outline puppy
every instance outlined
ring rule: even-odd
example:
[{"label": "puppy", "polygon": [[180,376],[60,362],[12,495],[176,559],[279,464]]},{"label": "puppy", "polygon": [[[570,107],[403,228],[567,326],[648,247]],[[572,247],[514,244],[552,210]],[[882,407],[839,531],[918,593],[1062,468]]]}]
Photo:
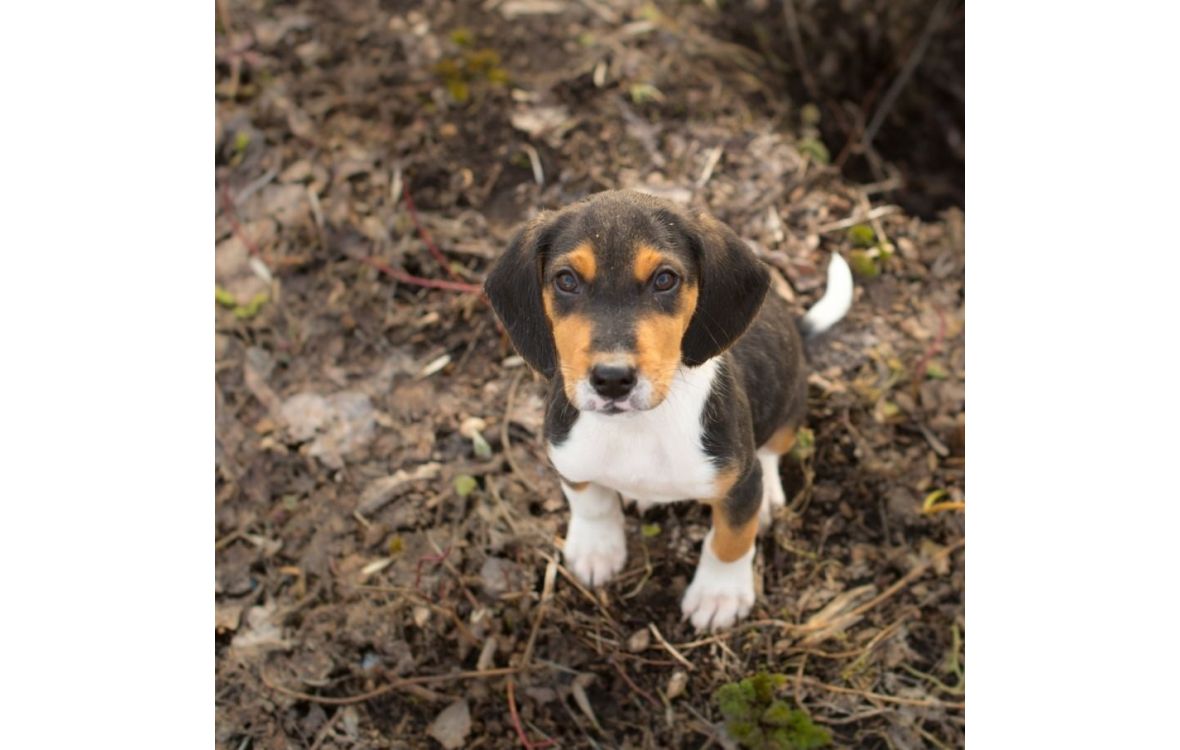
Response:
[{"label": "puppy", "polygon": [[756,534],[785,499],[778,470],[779,457],[791,449],[806,408],[806,368],[801,335],[820,333],[844,316],[852,300],[852,278],[846,262],[833,254],[825,297],[797,324],[778,295],[768,295],[769,271],[728,227],[705,214],[695,214],[669,202],[632,191],[609,191],[536,218],[521,229],[489,274],[484,288],[518,353],[551,382],[544,424],[545,440],[571,511],[563,553],[567,567],[588,586],[602,585],[623,568],[627,556],[621,498],[644,505],[694,499],[711,506],[712,528],[705,537],[695,575],[682,600],[682,613],[699,630],[726,628],[747,615],[755,599],[753,568]]}]

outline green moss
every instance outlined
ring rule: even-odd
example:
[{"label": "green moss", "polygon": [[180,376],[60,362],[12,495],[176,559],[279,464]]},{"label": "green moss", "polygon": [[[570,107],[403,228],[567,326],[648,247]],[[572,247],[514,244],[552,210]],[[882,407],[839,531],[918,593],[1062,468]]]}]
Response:
[{"label": "green moss", "polygon": [[470,29],[466,27],[461,27],[452,31],[450,35],[451,41],[458,46],[465,47],[470,46],[474,41],[474,36]]},{"label": "green moss", "polygon": [[805,712],[790,707],[786,701],[774,696],[787,680],[786,676],[763,671],[737,682],[724,685],[716,691],[714,698],[724,719],[727,733],[742,747],[751,750],[810,750],[827,746],[831,743],[831,736],[825,729],[816,726]]},{"label": "green moss", "polygon": [[466,64],[468,69],[473,73],[477,75],[482,74],[486,75],[489,72],[498,68],[500,64],[501,60],[499,53],[493,49],[487,48],[483,48],[478,50],[474,50],[468,53],[466,57]]},{"label": "green moss", "polygon": [[771,704],[763,713],[760,720],[762,724],[776,727],[786,727],[790,725],[793,712],[790,708],[784,701],[776,699]]},{"label": "green moss", "polygon": [[446,86],[449,94],[454,101],[461,104],[466,103],[470,97],[470,89],[468,83],[461,79],[453,79],[446,82]]}]

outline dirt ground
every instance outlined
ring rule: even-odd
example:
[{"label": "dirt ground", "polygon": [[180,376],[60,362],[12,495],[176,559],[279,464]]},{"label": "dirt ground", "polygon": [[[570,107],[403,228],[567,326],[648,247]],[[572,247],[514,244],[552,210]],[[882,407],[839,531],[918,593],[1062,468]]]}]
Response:
[{"label": "dirt ground", "polygon": [[[219,2],[216,44],[217,210],[216,734],[219,748],[734,748],[715,691],[764,669],[787,677],[778,694],[830,733],[834,747],[959,747],[963,745],[964,533],[964,218],[954,180],[928,172],[909,180],[904,165],[928,163],[844,146],[830,131],[839,107],[811,104],[782,84],[796,63],[774,28],[761,47],[733,32],[742,20],[707,3],[529,0],[394,2]],[[597,594],[578,586],[558,563],[566,512],[540,441],[543,385],[521,365],[475,288],[519,221],[599,189],[633,187],[711,209],[780,273],[777,288],[801,311],[820,294],[829,253],[842,252],[858,271],[856,301],[847,319],[813,345],[808,440],[782,466],[789,504],[758,543],[759,600],[746,623],[703,638],[680,620],[679,598],[692,574],[709,515],[691,502],[628,515],[629,566]],[[876,102],[904,67],[904,56],[880,68]],[[817,57],[808,76],[822,82],[841,71]],[[806,40],[819,33],[800,2],[798,23]],[[898,142],[898,125],[885,117],[881,143]],[[875,104],[846,116],[862,132]]]}]

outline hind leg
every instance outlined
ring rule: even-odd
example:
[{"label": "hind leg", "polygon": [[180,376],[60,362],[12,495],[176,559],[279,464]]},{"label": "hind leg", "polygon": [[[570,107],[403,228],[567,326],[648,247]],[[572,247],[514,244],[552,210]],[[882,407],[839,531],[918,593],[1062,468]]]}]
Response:
[{"label": "hind leg", "polygon": [[775,432],[767,442],[757,450],[757,456],[761,464],[762,472],[762,501],[759,515],[760,527],[764,529],[770,525],[777,510],[785,505],[785,494],[779,472],[779,461],[782,455],[790,451],[794,444],[798,425],[792,423],[788,423]]}]

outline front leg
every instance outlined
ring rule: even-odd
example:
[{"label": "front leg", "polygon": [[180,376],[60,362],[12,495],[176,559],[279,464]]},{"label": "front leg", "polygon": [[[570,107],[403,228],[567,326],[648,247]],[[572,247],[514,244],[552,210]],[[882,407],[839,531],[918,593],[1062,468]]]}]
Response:
[{"label": "front leg", "polygon": [[704,539],[696,573],[682,600],[682,611],[698,631],[723,629],[730,626],[747,615],[755,600],[753,561],[755,550],[754,543],[759,526],[759,512],[762,501],[762,479],[760,462],[750,461],[745,473],[734,482],[725,495],[712,504],[713,526]]},{"label": "front leg", "polygon": [[603,584],[622,569],[626,560],[626,546],[624,532],[624,518],[618,494],[612,490],[590,482],[570,483],[562,480],[562,488],[571,509],[569,526],[564,544],[563,555],[567,567],[583,582],[591,587]]}]

